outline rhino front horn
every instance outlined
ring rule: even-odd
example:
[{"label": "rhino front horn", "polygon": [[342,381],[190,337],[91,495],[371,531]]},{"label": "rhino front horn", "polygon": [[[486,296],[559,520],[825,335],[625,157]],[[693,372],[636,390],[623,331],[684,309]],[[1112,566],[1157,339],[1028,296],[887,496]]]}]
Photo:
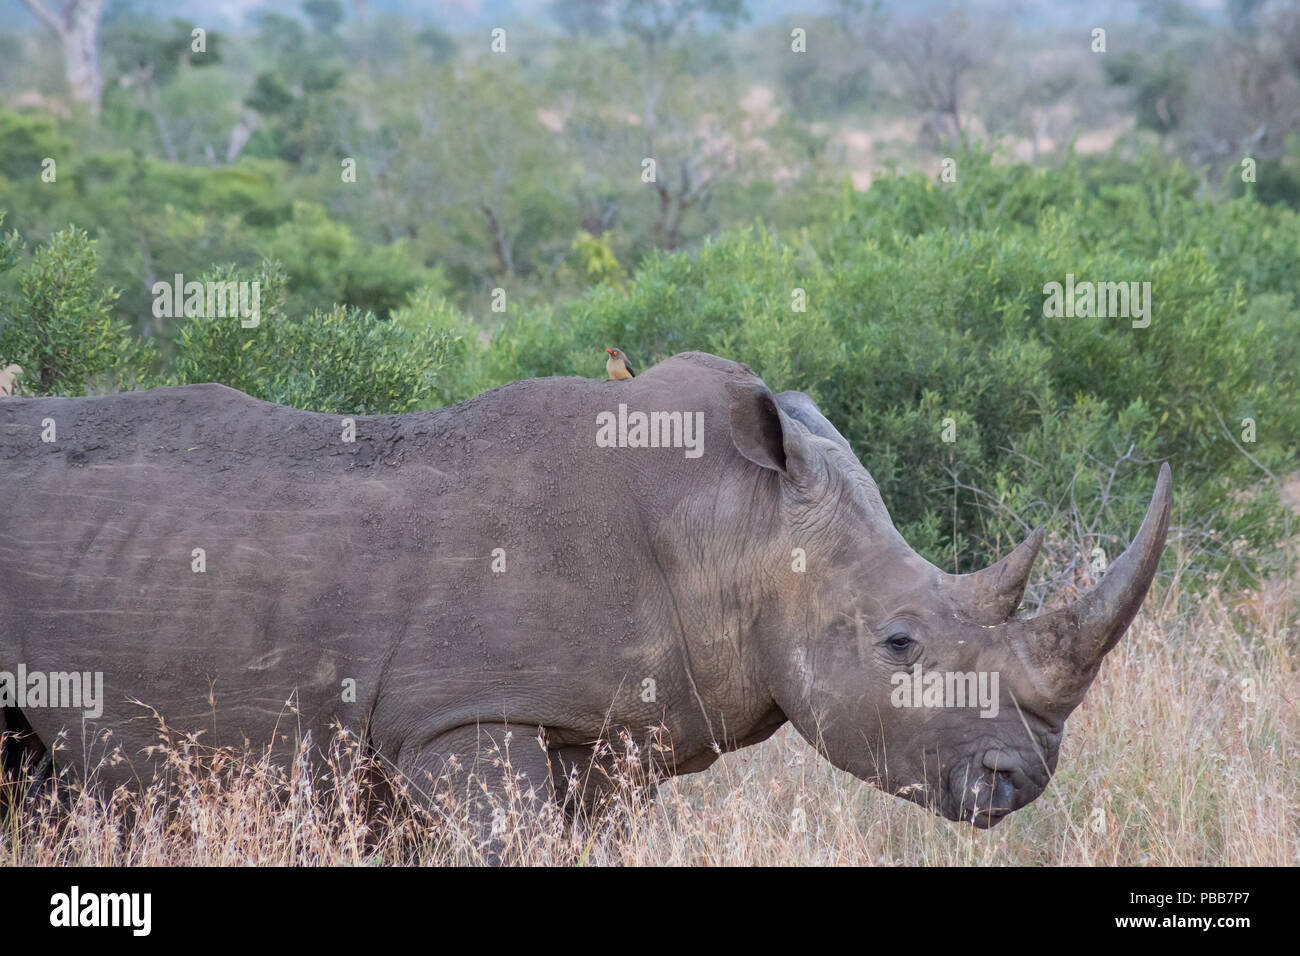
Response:
[{"label": "rhino front horn", "polygon": [[1126,631],[1140,607],[1155,574],[1165,545],[1171,497],[1171,478],[1168,463],[1161,468],[1152,500],[1140,529],[1125,553],[1113,562],[1098,585],[1069,605],[1028,620],[1010,621],[1004,626],[1012,651],[1028,672],[1031,688],[1025,688],[1026,696],[1035,698],[1038,706],[1061,720],[1078,705],[1104,658]]},{"label": "rhino front horn", "polygon": [[1129,547],[1109,568],[1100,584],[1075,602],[1079,623],[1079,641],[1086,653],[1101,658],[1116,644],[1128,627],[1139,609],[1154,576],[1165,546],[1171,498],[1171,475],[1168,463],[1162,465],[1153,497],[1139,532]]}]

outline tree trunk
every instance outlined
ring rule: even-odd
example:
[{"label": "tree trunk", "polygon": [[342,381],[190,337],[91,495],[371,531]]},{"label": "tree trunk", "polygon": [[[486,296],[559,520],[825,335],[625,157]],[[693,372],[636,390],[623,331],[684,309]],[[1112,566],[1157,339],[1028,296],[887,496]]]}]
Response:
[{"label": "tree trunk", "polygon": [[86,104],[93,116],[99,116],[102,94],[102,78],[99,59],[99,32],[103,9],[103,0],[63,0],[60,13],[54,14],[39,0],[23,0],[36,17],[57,35],[64,50],[66,78],[74,101]]},{"label": "tree trunk", "polygon": [[245,111],[232,129],[227,143],[226,158],[226,163],[234,163],[256,128],[257,124],[257,113],[250,111]]},{"label": "tree trunk", "polygon": [[513,264],[500,219],[494,210],[486,204],[482,204],[481,209],[487,219],[492,237],[494,250],[497,259],[499,275],[512,276],[514,272]]}]

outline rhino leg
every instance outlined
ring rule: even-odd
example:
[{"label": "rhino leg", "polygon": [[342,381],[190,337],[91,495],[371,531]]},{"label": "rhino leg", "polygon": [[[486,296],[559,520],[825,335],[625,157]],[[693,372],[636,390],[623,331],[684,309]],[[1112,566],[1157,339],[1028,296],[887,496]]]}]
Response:
[{"label": "rhino leg", "polygon": [[483,724],[457,728],[438,735],[420,748],[403,751],[397,765],[414,795],[439,817],[450,808],[466,807],[479,844],[492,862],[497,862],[511,842],[511,830],[526,824],[528,816],[554,804],[555,797],[549,753],[539,745],[535,730],[501,724]]}]

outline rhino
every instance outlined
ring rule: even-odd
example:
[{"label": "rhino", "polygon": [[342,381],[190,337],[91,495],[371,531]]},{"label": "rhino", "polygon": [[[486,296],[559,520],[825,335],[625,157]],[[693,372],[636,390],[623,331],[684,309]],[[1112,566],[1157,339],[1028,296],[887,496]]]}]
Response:
[{"label": "rhino", "polygon": [[[1043,533],[1040,528],[994,565],[971,574],[947,574],[912,550],[894,527],[876,485],[845,439],[803,392],[773,393],[745,364],[688,351],[623,382],[557,376],[513,382],[451,407],[402,415],[342,416],[281,407],[214,383],[93,397],[5,399],[0,405],[0,673],[102,676],[102,700],[78,709],[65,700],[5,701],[5,767],[24,761],[116,786],[152,780],[156,728],[141,704],[214,747],[252,741],[284,754],[341,726],[419,791],[447,770],[506,746],[517,778],[557,802],[598,799],[612,739],[634,741],[645,771],[668,775],[703,771],[724,753],[761,742],[788,722],[834,766],[949,819],[988,829],[1044,792],[1056,765],[1065,722],[1140,608],[1164,548],[1172,482],[1164,464],[1138,535],[1091,592],[1033,617],[1016,616]],[[942,690],[994,691],[993,700],[963,701],[930,694],[934,673]]]}]

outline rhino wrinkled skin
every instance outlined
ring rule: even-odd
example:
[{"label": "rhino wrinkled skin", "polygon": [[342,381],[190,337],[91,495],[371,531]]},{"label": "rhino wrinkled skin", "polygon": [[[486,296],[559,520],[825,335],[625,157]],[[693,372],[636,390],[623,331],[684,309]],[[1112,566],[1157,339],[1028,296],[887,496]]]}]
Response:
[{"label": "rhino wrinkled skin", "polygon": [[[40,758],[65,729],[54,765],[111,786],[151,780],[156,727],[141,702],[181,730],[204,730],[204,745],[270,744],[287,754],[309,731],[319,745],[339,722],[412,782],[438,778],[449,755],[473,756],[512,733],[511,762],[533,785],[562,798],[572,771],[592,781],[593,742],[626,733],[664,773],[698,772],[725,752],[763,740],[788,721],[834,765],[952,819],[988,827],[1041,794],[1055,768],[1064,722],[1139,609],[1163,549],[1171,488],[1165,465],[1141,531],[1095,589],[1069,605],[1028,620],[1015,617],[1042,531],[988,570],[949,576],[914,553],[895,530],[873,481],[842,437],[802,392],[772,393],[746,366],[701,353],[682,353],[625,382],[558,377],[514,382],[450,408],[402,415],[355,416],[356,442],[341,441],[344,417],[282,408],[215,384],[89,398],[0,400],[0,671],[103,671],[103,716],[50,707],[7,708],[7,764]],[[596,419],[623,404],[630,410],[703,412],[702,455],[690,458],[680,448],[598,447]],[[1000,707],[991,718],[970,707],[896,707],[892,678],[921,664],[925,672],[996,673]],[[670,751],[646,745],[653,727],[665,730]],[[55,421],[57,441],[40,440],[45,419]],[[194,571],[194,549],[204,549],[206,570]],[[102,759],[112,745],[126,760]]]}]

